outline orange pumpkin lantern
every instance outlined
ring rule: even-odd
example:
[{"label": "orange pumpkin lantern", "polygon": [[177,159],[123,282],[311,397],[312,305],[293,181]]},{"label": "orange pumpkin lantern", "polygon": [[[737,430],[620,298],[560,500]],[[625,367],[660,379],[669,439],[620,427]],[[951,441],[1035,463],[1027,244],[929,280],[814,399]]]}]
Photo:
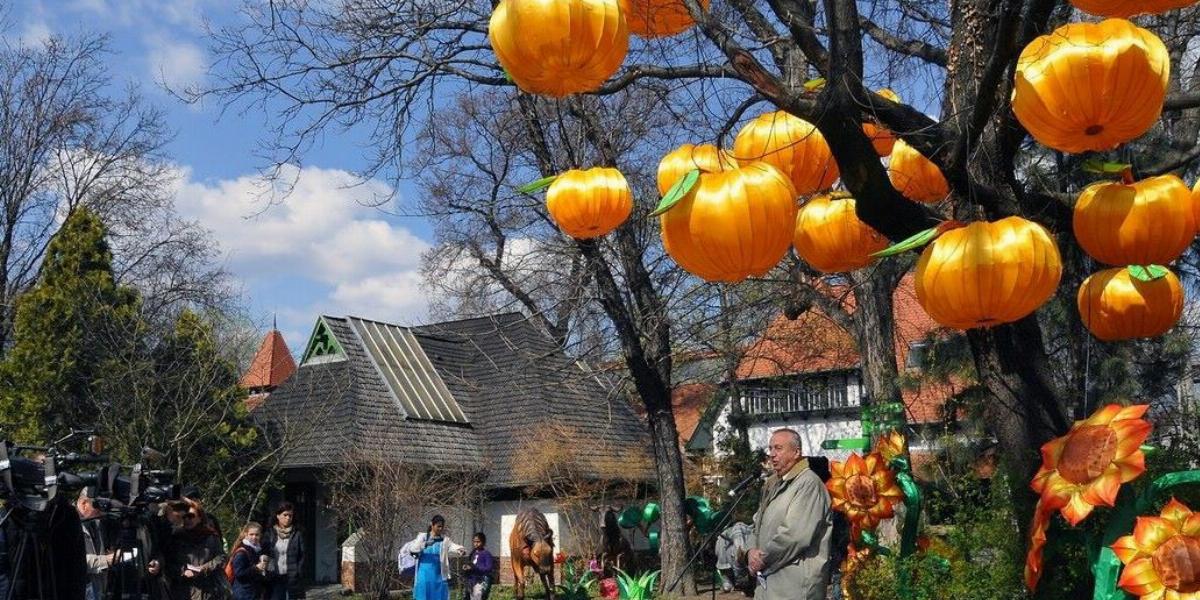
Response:
[{"label": "orange pumpkin lantern", "polygon": [[1023,50],[1017,62],[1012,107],[1019,121],[1039,143],[1054,149],[1072,153],[1108,150],[1142,135],[1157,121],[1161,113],[1170,72],[1168,49],[1156,35],[1123,19],[1110,19],[1099,23],[1072,23],[1037,38]]},{"label": "orange pumpkin lantern", "polygon": [[[630,32],[644,38],[653,38],[676,35],[695,24],[683,0],[621,0]],[[701,7],[707,11],[709,0],[700,0]]]},{"label": "orange pumpkin lantern", "polygon": [[763,161],[777,168],[790,178],[798,194],[805,195],[829,189],[839,177],[838,168],[826,140],[814,125],[787,112],[779,111],[761,115],[744,126],[735,138],[734,154],[738,161]]},{"label": "orange pumpkin lantern", "polygon": [[519,88],[527,92],[555,97],[596,90],[621,66],[628,49],[629,31],[618,0],[502,0],[493,11],[489,24],[489,39],[499,62]]},{"label": "orange pumpkin lantern", "polygon": [[799,211],[796,221],[793,243],[797,253],[812,267],[823,272],[844,272],[860,269],[872,263],[873,259],[869,254],[885,249],[889,243],[886,238],[858,219],[855,210],[856,204],[853,198],[843,194],[817,196],[808,201]]},{"label": "orange pumpkin lantern", "polygon": [[632,200],[629,186],[625,178],[617,169],[599,167],[586,170],[569,170],[556,178],[547,191],[546,206],[550,215],[563,232],[576,239],[586,239],[602,236],[613,230],[628,218],[632,210]]},{"label": "orange pumpkin lantern", "polygon": [[1071,0],[1071,4],[1080,10],[1097,16],[1126,18],[1142,14],[1155,14],[1192,5],[1197,0]]},{"label": "orange pumpkin lantern", "polygon": [[949,193],[948,182],[938,167],[914,148],[901,139],[896,139],[889,162],[889,178],[894,188],[910,200],[927,203],[937,202],[945,198]]},{"label": "orange pumpkin lantern", "polygon": [[1192,200],[1193,214],[1197,228],[1200,230],[1200,181],[1199,179],[1192,189]]},{"label": "orange pumpkin lantern", "polygon": [[1077,298],[1077,306],[1084,325],[1100,340],[1109,341],[1153,337],[1161,335],[1170,329],[1179,319],[1183,306],[1183,292],[1179,279],[1167,269],[1165,275],[1146,282],[1132,276],[1128,268],[1122,267],[1101,271],[1088,277],[1080,287]]},{"label": "orange pumpkin lantern", "polygon": [[931,318],[944,326],[961,329],[990,326],[1018,320],[1032,313],[1052,295],[1058,284],[1062,273],[1061,257],[1053,239],[1044,227],[1020,217],[1009,217],[993,222],[977,222],[945,232],[925,248],[917,264],[914,283],[918,301]]},{"label": "orange pumpkin lantern", "polygon": [[663,157],[658,166],[657,179],[657,184],[660,195],[666,195],[669,189],[681,178],[690,171],[698,169],[704,172],[718,172],[736,168],[737,163],[726,151],[722,150],[711,144],[694,145],[690,144],[684,144]]},{"label": "orange pumpkin lantern", "polygon": [[1197,233],[1192,195],[1184,182],[1173,174],[1145,179],[1128,185],[1110,182],[1094,184],[1082,190],[1074,210],[1073,229],[1080,246],[1096,260],[1111,265],[1167,264],[1175,260],[1190,244]]},{"label": "orange pumpkin lantern", "polygon": [[[871,141],[878,155],[882,157],[889,156],[892,152],[896,138],[893,133],[884,127],[873,123],[863,123],[863,131]],[[876,94],[893,102],[900,102],[899,96],[889,89],[881,89],[876,92]]]},{"label": "orange pumpkin lantern", "polygon": [[795,190],[784,174],[770,164],[755,162],[731,170],[701,174],[692,190],[672,208],[660,216],[661,235],[666,251],[682,268],[708,281],[738,282],[748,277],[764,275],[782,259],[791,243],[792,227],[796,218]]}]

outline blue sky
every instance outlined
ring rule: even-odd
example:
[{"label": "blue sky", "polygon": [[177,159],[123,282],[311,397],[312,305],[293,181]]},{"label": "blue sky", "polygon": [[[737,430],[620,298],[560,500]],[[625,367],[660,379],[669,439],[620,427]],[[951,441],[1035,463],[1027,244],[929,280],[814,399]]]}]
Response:
[{"label": "blue sky", "polygon": [[[138,83],[148,101],[163,108],[176,135],[168,150],[179,171],[177,210],[212,231],[224,263],[244,291],[244,300],[256,322],[269,327],[273,313],[294,352],[300,352],[317,314],[352,314],[413,324],[426,319],[427,303],[419,276],[420,253],[429,245],[429,224],[417,218],[401,218],[367,206],[373,194],[391,193],[387,185],[378,181],[355,187],[350,173],[363,165],[363,139],[355,134],[331,135],[307,154],[293,194],[282,204],[267,204],[258,171],[264,162],[257,154],[259,140],[268,135],[266,116],[260,111],[221,113],[219,105],[188,106],[171,97],[160,84],[179,87],[202,82],[211,75],[204,24],[230,23],[241,0],[13,0],[8,35],[23,43],[34,43],[48,36],[98,32],[110,34],[112,52],[107,61],[117,87],[129,82]],[[400,203],[414,192],[403,186],[398,196]]]}]

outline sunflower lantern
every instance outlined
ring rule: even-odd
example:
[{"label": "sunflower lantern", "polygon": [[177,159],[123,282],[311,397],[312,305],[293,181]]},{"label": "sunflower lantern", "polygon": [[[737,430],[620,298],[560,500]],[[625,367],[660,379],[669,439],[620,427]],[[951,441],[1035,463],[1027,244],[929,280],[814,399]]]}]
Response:
[{"label": "sunflower lantern", "polygon": [[875,529],[883,519],[894,517],[894,506],[902,501],[904,496],[895,476],[880,454],[873,452],[863,457],[854,453],[844,462],[831,461],[831,477],[825,484],[831,495],[833,509],[844,513],[856,531],[866,531]]},{"label": "sunflower lantern", "polygon": [[1182,180],[1171,174],[1134,182],[1106,182],[1090,185],[1081,192],[1074,210],[1073,229],[1080,246],[1091,256],[1102,263],[1119,266],[1134,265],[1167,264],[1175,260],[1190,244],[1197,232],[1191,191]]},{"label": "sunflower lantern", "polygon": [[[796,218],[795,189],[783,173],[766,162],[753,162],[730,170],[706,173],[695,171],[677,184],[679,189],[688,188],[673,205],[659,207],[661,236],[665,250],[685,270],[708,281],[738,282],[752,276],[761,276],[779,263],[791,245],[793,229]],[[666,197],[663,204],[671,204]]]},{"label": "sunflower lantern", "polygon": [[838,166],[824,137],[813,124],[782,110],[761,115],[744,126],[735,137],[734,154],[738,161],[761,161],[776,167],[790,179],[798,195],[807,195],[829,189],[839,177]]},{"label": "sunflower lantern", "polygon": [[1125,566],[1117,584],[1125,591],[1144,600],[1176,599],[1183,600],[1195,600],[1200,597],[1200,513],[1196,513],[1172,497],[1158,517],[1138,517],[1132,534],[1120,538],[1110,547]]},{"label": "sunflower lantern", "polygon": [[519,88],[529,93],[558,97],[597,90],[620,67],[628,50],[629,30],[619,0],[501,0],[494,9],[489,22],[488,36],[498,61]]},{"label": "sunflower lantern", "polygon": [[546,195],[546,207],[552,218],[563,232],[576,239],[588,239],[605,235],[623,223],[632,212],[632,199],[628,183],[619,170],[611,168],[598,167],[586,170],[570,170],[557,177],[550,185]]},{"label": "sunflower lantern", "polygon": [[917,150],[900,138],[894,141],[888,168],[889,178],[894,188],[907,198],[916,202],[931,203],[943,200],[949,193],[949,185],[944,175],[936,165]]},{"label": "sunflower lantern", "polygon": [[1056,244],[1046,229],[1035,223],[1019,217],[1008,217],[994,222],[978,222],[946,231],[924,249],[916,267],[915,288],[918,301],[929,316],[942,325],[959,329],[986,327],[1018,320],[1030,314],[1050,298],[1058,285],[1062,272],[1062,263]]},{"label": "sunflower lantern", "polygon": [[[1056,150],[1072,153],[1108,150],[1143,135],[1158,119],[1161,113],[1170,73],[1168,49],[1156,35],[1123,19],[1109,19],[1099,23],[1070,23],[1035,39],[1024,49],[1018,58],[1011,104],[1017,119],[1038,142]],[[1143,0],[1131,0],[1125,4],[1146,5]]]},{"label": "sunflower lantern", "polygon": [[829,273],[853,271],[870,265],[873,261],[872,253],[885,249],[888,245],[888,240],[857,218],[855,200],[848,194],[816,195],[801,207],[797,216],[793,240],[793,245],[797,253],[804,261],[817,270]]},{"label": "sunflower lantern", "polygon": [[1183,309],[1183,291],[1179,279],[1168,269],[1157,266],[1136,267],[1108,269],[1089,276],[1080,287],[1077,297],[1077,306],[1084,325],[1100,340],[1109,341],[1154,337],[1164,334],[1178,321]]}]

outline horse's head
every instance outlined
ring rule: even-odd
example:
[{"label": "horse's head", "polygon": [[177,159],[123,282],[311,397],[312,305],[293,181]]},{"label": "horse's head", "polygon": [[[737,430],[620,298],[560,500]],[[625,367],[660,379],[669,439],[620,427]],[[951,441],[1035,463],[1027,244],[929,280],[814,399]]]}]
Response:
[{"label": "horse's head", "polygon": [[534,568],[540,573],[550,573],[553,567],[554,561],[554,546],[553,533],[549,532],[539,538],[526,538],[530,546],[530,560],[533,564]]}]

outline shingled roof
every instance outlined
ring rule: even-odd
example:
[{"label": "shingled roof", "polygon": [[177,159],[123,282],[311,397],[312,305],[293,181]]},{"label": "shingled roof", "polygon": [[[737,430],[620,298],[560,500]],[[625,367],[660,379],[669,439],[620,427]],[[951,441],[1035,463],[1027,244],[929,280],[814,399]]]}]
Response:
[{"label": "shingled roof", "polygon": [[406,417],[348,318],[326,316],[320,317],[340,347],[340,354],[329,354],[306,360],[291,379],[271,394],[261,413],[273,422],[287,424],[303,432],[284,464],[288,467],[324,466],[338,462],[348,449],[379,453],[385,458],[422,465],[484,470],[490,488],[511,488],[537,483],[525,480],[517,467],[540,431],[574,431],[591,441],[585,456],[578,456],[579,468],[597,479],[651,480],[648,433],[627,402],[581,364],[570,359],[549,338],[518,312],[407,328],[467,418],[466,424]]},{"label": "shingled roof", "polygon": [[277,330],[272,329],[264,338],[248,369],[240,381],[241,386],[255,392],[266,389],[272,389],[280,385],[290,377],[296,371],[296,364],[282,334]]}]

